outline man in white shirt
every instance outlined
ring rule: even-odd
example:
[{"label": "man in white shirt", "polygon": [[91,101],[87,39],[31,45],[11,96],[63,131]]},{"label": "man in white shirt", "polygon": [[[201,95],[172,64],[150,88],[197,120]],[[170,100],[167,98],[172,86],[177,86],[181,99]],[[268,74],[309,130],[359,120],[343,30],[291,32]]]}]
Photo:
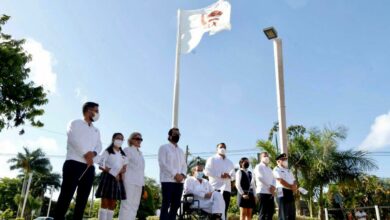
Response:
[{"label": "man in white shirt", "polygon": [[234,165],[226,156],[226,147],[225,143],[221,143],[217,145],[217,154],[207,159],[205,169],[205,175],[209,176],[209,181],[212,186],[218,191],[222,192],[225,203],[225,216],[227,216],[227,210],[229,206],[230,202],[231,192],[231,181],[234,180],[234,173],[235,175]]},{"label": "man in white shirt", "polygon": [[177,211],[180,206],[180,202],[183,190],[183,183],[186,176],[187,167],[183,150],[177,144],[180,138],[180,132],[178,128],[171,128],[168,133],[168,140],[170,143],[163,145],[159,148],[158,157],[159,164],[160,170],[160,179],[162,191],[162,203],[160,215],[160,220],[175,220]]},{"label": "man in white shirt", "polygon": [[185,180],[184,187],[184,195],[189,194],[194,194],[194,199],[199,201],[199,207],[203,210],[208,213],[212,213],[215,220],[220,219],[224,219],[223,215],[225,211],[225,203],[223,197],[221,193],[214,190],[210,183],[204,178],[203,167],[202,165],[196,165],[192,170],[193,175]]},{"label": "man in white shirt", "polygon": [[284,153],[276,157],[277,167],[274,168],[273,173],[276,180],[277,196],[278,205],[279,209],[279,220],[295,220],[296,216],[295,212],[295,208],[294,193],[297,189],[297,185],[294,177],[292,173],[288,168],[287,155]]},{"label": "man in white shirt", "polygon": [[58,198],[54,219],[59,220],[63,220],[68,209],[77,187],[76,202],[73,217],[74,220],[82,220],[85,208],[93,182],[95,175],[94,158],[102,151],[102,145],[99,130],[91,123],[99,120],[99,107],[98,103],[88,102],[83,105],[83,108],[82,108],[84,119],[74,120],[70,122],[67,131],[67,151],[66,160],[63,166],[63,179],[60,194]]},{"label": "man in white shirt", "polygon": [[256,193],[258,198],[260,202],[259,213],[259,220],[272,220],[275,208],[274,197],[275,188],[276,182],[271,169],[268,165],[269,165],[270,161],[269,156],[267,152],[262,152],[260,155],[260,163],[255,166],[254,172],[256,187]]}]

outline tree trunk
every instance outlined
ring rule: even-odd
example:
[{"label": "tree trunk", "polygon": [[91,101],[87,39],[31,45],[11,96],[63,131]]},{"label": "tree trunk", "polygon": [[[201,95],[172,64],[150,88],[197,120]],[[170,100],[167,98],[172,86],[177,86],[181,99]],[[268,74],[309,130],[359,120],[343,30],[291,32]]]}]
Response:
[{"label": "tree trunk", "polygon": [[325,218],[324,211],[323,196],[323,187],[321,184],[320,188],[319,201],[318,200],[319,204],[319,216],[320,220],[324,220]]},{"label": "tree trunk", "polygon": [[[298,190],[295,196],[296,213],[298,215],[302,215],[301,211],[300,198],[300,193]],[[299,185],[298,180],[298,170],[296,169],[294,169],[294,176],[297,183],[297,185]]]},{"label": "tree trunk", "polygon": [[313,218],[313,197],[312,192],[309,188],[310,192],[309,190],[309,202],[308,206],[309,210],[310,218]]}]

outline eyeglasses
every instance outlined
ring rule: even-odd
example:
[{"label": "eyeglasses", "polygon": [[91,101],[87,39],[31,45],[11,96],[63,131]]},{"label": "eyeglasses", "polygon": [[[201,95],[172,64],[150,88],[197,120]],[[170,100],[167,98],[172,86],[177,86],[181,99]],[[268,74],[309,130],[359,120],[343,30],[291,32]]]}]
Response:
[{"label": "eyeglasses", "polygon": [[139,141],[143,141],[143,139],[141,138],[133,138],[133,140]]}]

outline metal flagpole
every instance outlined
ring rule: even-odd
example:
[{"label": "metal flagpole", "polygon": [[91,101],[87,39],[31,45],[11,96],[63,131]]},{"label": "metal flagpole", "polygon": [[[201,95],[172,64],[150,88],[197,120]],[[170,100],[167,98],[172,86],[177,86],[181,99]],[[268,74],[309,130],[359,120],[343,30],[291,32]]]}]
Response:
[{"label": "metal flagpole", "polygon": [[52,198],[54,190],[54,186],[52,186],[51,189],[51,194],[48,207],[47,213],[47,217],[49,217],[51,206],[52,202]]},{"label": "metal flagpole", "polygon": [[283,67],[282,44],[282,40],[279,38],[275,38],[277,39],[273,39],[274,49],[275,68],[276,78],[277,95],[278,109],[279,134],[280,145],[281,153],[285,153],[288,154],[287,148],[287,144],[286,121],[285,105],[284,82],[284,71]]},{"label": "metal flagpole", "polygon": [[178,9],[177,16],[177,32],[176,53],[175,70],[174,81],[173,102],[172,123],[172,127],[178,127],[178,121],[179,101],[179,97],[180,77],[180,60],[181,40],[181,34],[180,19],[181,21],[180,13],[180,9]]},{"label": "metal flagpole", "polygon": [[33,174],[31,173],[30,172],[29,177],[27,187],[25,195],[23,204],[21,214],[21,216],[19,217],[23,218],[26,205],[28,196],[29,195],[29,191],[31,183],[32,177]]}]

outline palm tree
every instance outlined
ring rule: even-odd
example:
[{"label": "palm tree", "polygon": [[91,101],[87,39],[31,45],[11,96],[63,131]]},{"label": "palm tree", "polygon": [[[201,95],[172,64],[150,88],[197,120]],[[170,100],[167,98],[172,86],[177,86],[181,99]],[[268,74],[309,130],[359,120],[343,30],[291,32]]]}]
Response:
[{"label": "palm tree", "polygon": [[[45,153],[39,148],[31,152],[27,147],[23,147],[24,153],[17,153],[16,157],[12,158],[7,162],[11,164],[10,169],[14,170],[18,169],[21,173],[21,175],[24,179],[23,183],[22,194],[21,196],[24,198],[27,185],[27,178],[30,173],[33,173],[35,177],[35,175],[50,174],[52,167],[48,158],[46,158]],[[42,186],[37,188],[37,190],[42,189]],[[32,191],[34,191],[36,187],[34,187]],[[19,205],[20,208],[20,202]]]}]

